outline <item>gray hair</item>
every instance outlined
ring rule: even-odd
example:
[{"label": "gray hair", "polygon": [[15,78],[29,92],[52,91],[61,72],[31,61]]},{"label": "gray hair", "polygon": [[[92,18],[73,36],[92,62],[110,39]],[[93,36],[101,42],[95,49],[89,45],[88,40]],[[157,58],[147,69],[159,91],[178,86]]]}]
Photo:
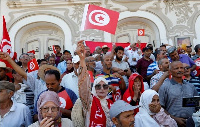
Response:
[{"label": "gray hair", "polygon": [[22,53],[19,58],[20,60],[23,56],[24,55],[30,56],[29,55],[28,53],[27,53]]},{"label": "gray hair", "polygon": [[166,58],[162,58],[164,59],[159,60],[157,64],[158,64],[158,66],[163,64],[163,60],[169,60]]}]

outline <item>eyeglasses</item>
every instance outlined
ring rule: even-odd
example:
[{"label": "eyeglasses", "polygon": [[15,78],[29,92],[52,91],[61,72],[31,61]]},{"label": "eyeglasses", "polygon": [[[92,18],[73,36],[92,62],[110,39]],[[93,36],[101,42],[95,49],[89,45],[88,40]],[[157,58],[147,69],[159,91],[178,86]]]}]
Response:
[{"label": "eyeglasses", "polygon": [[48,110],[51,108],[51,111],[54,112],[58,112],[59,108],[60,107],[44,107],[45,108],[40,108],[40,109],[42,113],[46,113],[50,111]]},{"label": "eyeglasses", "polygon": [[183,68],[186,70],[190,69],[190,66],[188,66]]},{"label": "eyeglasses", "polygon": [[103,86],[100,84],[97,84],[95,87],[96,90],[99,90],[103,87],[104,91],[105,90],[109,88],[110,87],[106,84],[103,84]]},{"label": "eyeglasses", "polygon": [[95,62],[95,60],[88,60],[88,62]]}]

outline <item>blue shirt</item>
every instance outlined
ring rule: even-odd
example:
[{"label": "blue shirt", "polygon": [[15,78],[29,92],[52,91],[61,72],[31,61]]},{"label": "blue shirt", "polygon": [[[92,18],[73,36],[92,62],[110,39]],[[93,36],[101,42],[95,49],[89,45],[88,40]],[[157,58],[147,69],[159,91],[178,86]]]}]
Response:
[{"label": "blue shirt", "polygon": [[157,70],[155,69],[159,70],[158,66],[157,61],[155,61],[149,65],[147,69],[147,76],[151,75],[152,73],[153,75],[154,70]]},{"label": "blue shirt", "polygon": [[65,60],[61,62],[60,62],[57,67],[59,70],[61,74],[61,75],[66,71],[67,65]]}]

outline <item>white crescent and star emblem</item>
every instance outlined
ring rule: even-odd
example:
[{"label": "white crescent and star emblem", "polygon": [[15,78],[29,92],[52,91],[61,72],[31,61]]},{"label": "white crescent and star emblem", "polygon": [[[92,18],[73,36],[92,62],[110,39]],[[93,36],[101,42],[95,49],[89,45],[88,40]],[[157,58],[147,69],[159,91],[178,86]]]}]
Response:
[{"label": "white crescent and star emblem", "polygon": [[35,66],[34,62],[31,62],[30,65],[30,70],[32,70],[36,67]]},{"label": "white crescent and star emblem", "polygon": [[61,108],[65,108],[66,106],[66,100],[64,98],[60,97],[59,98],[61,104],[60,105]]},{"label": "white crescent and star emblem", "polygon": [[14,53],[12,51],[11,42],[6,39],[3,39],[1,43],[2,43],[1,46],[3,52],[7,52],[10,56],[12,59],[14,55]]},{"label": "white crescent and star emblem", "polygon": [[110,18],[108,14],[105,12],[101,10],[96,10],[92,11],[89,15],[89,22],[94,25],[100,26],[104,26],[108,24],[110,22]]}]

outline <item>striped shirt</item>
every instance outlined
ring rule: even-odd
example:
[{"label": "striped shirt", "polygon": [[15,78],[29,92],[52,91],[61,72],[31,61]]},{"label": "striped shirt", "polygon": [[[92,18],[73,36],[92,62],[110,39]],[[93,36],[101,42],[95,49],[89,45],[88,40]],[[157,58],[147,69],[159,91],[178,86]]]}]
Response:
[{"label": "striped shirt", "polygon": [[200,77],[193,77],[189,80],[184,79],[184,81],[188,82],[194,85],[196,89],[197,90],[199,95],[200,95]]},{"label": "striped shirt", "polygon": [[155,61],[149,65],[147,69],[147,76],[151,75],[152,73],[153,75],[154,70],[157,70],[155,69],[159,70],[159,68],[157,62],[158,61]]}]

